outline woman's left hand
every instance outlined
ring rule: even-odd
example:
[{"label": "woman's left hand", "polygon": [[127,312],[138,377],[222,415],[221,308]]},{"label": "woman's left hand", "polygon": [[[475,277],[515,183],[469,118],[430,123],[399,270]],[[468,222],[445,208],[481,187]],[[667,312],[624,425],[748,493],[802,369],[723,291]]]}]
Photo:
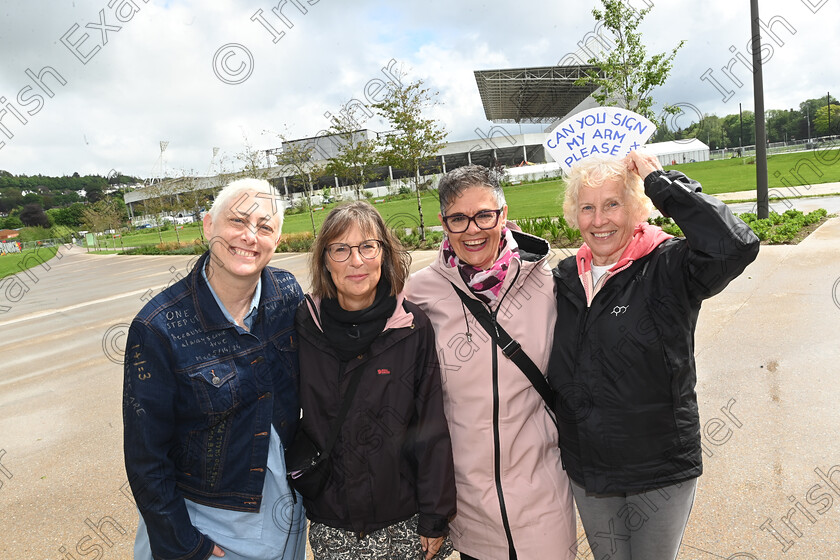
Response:
[{"label": "woman's left hand", "polygon": [[630,171],[635,172],[644,180],[649,174],[662,168],[657,157],[651,154],[645,152],[631,151],[624,159],[625,164]]},{"label": "woman's left hand", "polygon": [[427,554],[425,556],[426,560],[431,560],[437,553],[440,549],[443,543],[445,537],[429,538],[431,537],[420,536],[422,550]]}]

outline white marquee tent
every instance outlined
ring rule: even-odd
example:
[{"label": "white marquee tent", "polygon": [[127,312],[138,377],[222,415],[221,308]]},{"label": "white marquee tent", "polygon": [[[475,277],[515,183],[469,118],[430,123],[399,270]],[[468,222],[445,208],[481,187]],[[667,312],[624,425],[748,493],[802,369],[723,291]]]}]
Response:
[{"label": "white marquee tent", "polygon": [[647,151],[657,156],[662,166],[699,161],[708,161],[710,158],[710,147],[696,138],[689,139],[648,144],[645,147]]}]

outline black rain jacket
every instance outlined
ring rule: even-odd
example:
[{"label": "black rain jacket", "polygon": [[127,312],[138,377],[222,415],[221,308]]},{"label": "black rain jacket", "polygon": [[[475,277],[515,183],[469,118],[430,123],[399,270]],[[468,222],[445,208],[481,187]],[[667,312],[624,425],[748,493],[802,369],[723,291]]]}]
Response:
[{"label": "black rain jacket", "polygon": [[[298,309],[296,320],[300,344],[300,400],[303,411],[302,427],[323,450],[333,421],[339,411],[351,374],[359,368],[365,368],[338,439],[330,455],[332,472],[324,492],[315,500],[304,499],[307,517],[311,520],[364,535],[419,514],[418,534],[429,537],[448,535],[448,522],[456,510],[454,470],[450,437],[443,407],[439,366],[433,326],[420,308],[399,296],[396,311],[367,352],[342,365],[305,301]],[[390,328],[394,323],[406,326]]]},{"label": "black rain jacket", "polygon": [[593,493],[606,494],[645,491],[697,477],[702,473],[700,424],[695,388],[694,332],[702,301],[720,292],[756,258],[760,242],[747,225],[733,215],[721,201],[700,192],[700,184],[675,171],[651,173],[645,180],[645,191],[661,214],[672,217],[686,237],[669,239],[610,278],[594,296],[588,308],[575,257],[564,259],[553,271],[557,287],[558,318],[547,378],[558,395],[556,409],[563,463],[571,479]]}]

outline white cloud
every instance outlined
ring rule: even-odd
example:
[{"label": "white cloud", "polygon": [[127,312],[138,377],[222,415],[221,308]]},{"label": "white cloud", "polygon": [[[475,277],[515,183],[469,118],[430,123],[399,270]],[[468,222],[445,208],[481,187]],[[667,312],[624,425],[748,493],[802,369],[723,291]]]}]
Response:
[{"label": "white cloud", "polygon": [[[264,130],[284,132],[294,137],[312,136],[327,126],[326,111],[334,112],[351,98],[363,98],[365,86],[392,58],[405,66],[411,79],[421,78],[440,93],[442,104],[436,111],[454,140],[467,139],[493,125],[486,122],[472,71],[479,69],[550,65],[572,51],[595,26],[590,10],[600,2],[573,3],[544,0],[508,5],[470,0],[398,3],[369,0],[340,3],[334,0],[297,0],[307,14],[288,1],[282,9],[291,29],[272,13],[278,1],[133,0],[139,10],[130,21],[119,23],[107,0],[78,0],[58,3],[0,0],[4,21],[0,44],[0,93],[28,121],[24,125],[8,108],[0,121],[14,136],[0,135],[0,169],[29,174],[107,173],[111,168],[142,176],[149,175],[159,156],[158,141],[169,140],[166,159],[169,170],[207,171],[214,145],[230,156],[242,150],[244,137],[258,150],[275,146],[278,140]],[[704,3],[660,0],[641,27],[650,53],[666,50],[685,38],[669,83],[654,95],[663,103],[690,103],[701,111],[721,115],[737,112],[739,102],[752,110],[752,75],[737,61],[731,72],[745,83],[739,88],[722,70],[738,52],[748,56],[750,14],[748,3],[714,0]],[[764,42],[774,49],[764,68],[766,109],[792,108],[805,98],[824,95],[838,80],[839,69],[831,61],[840,41],[831,24],[840,14],[837,2],[817,0],[761,0],[761,16],[784,46],[765,34]],[[213,54],[225,44],[244,44],[253,58],[252,74],[240,85],[224,84],[213,71]],[[90,35],[80,50],[101,49],[84,65],[60,40],[74,24],[80,25],[68,40]],[[33,85],[25,70],[37,71],[51,66],[67,83],[45,78],[54,95],[51,99]],[[18,93],[28,86],[41,95],[42,106],[19,104]],[[229,81],[238,66],[249,61],[235,54],[228,61]],[[709,68],[730,99],[701,77]],[[102,45],[100,9],[108,25],[120,25],[122,29],[107,32]],[[275,28],[274,34],[251,19],[258,11]],[[128,11],[130,0],[120,0]],[[368,126],[382,128],[374,119]]]}]

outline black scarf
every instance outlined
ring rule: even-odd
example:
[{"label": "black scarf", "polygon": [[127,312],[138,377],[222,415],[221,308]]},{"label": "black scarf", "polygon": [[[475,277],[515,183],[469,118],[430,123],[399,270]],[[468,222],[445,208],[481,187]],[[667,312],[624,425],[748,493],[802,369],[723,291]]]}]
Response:
[{"label": "black scarf", "polygon": [[388,319],[396,309],[396,297],[389,294],[391,289],[389,283],[383,277],[378,284],[374,301],[369,307],[356,311],[347,311],[340,307],[337,299],[326,298],[321,301],[321,324],[325,335],[328,341],[335,349],[340,359],[346,361],[366,352],[375,338],[382,332]]}]

